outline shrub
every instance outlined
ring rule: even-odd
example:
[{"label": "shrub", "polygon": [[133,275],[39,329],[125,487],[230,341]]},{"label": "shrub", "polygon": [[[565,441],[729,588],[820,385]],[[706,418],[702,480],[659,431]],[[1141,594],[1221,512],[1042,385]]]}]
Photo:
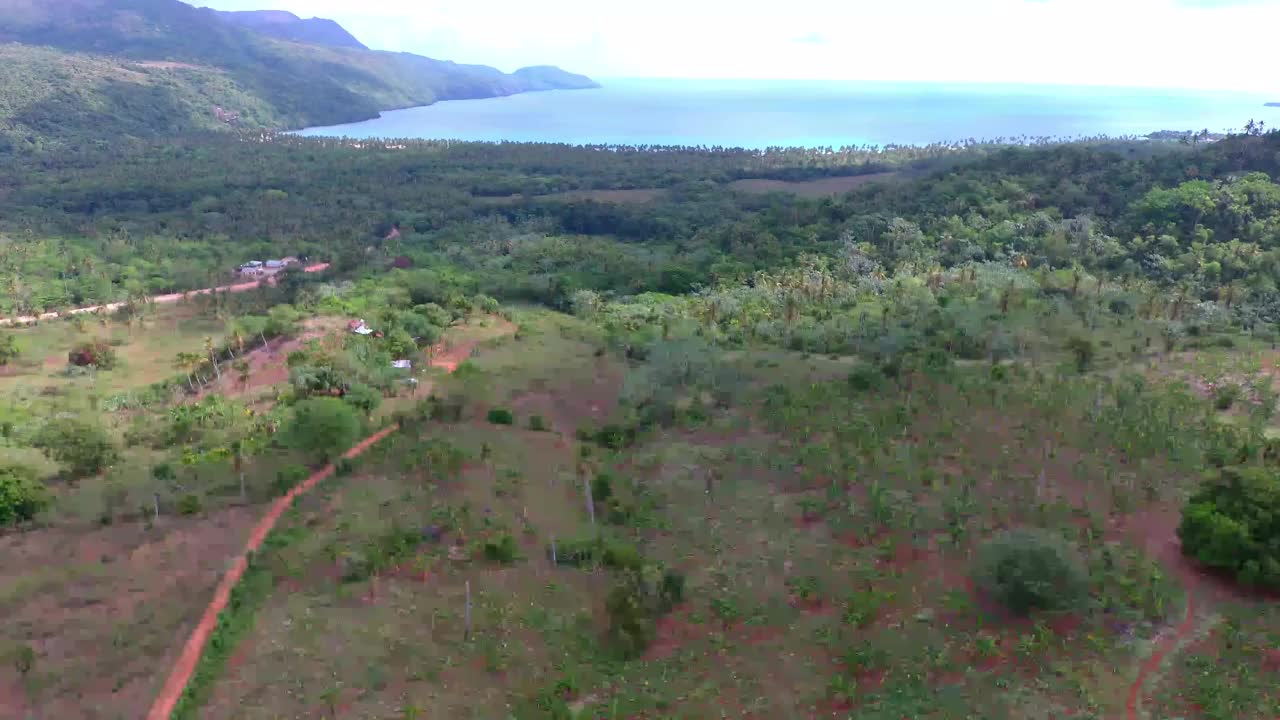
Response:
[{"label": "shrub", "polygon": [[[602,553],[602,541],[596,538],[565,539],[557,543],[556,551],[558,564],[576,567],[588,567],[596,564],[599,560]],[[550,548],[548,548],[548,556],[550,553]]]},{"label": "shrub", "polygon": [[639,570],[643,565],[643,557],[640,552],[635,546],[623,541],[612,541],[605,544],[602,556],[602,562],[607,567],[622,570]]},{"label": "shrub", "polygon": [[483,547],[485,558],[489,561],[505,565],[514,563],[517,557],[517,548],[514,538],[507,532],[498,537],[486,540]]},{"label": "shrub", "polygon": [[382,394],[374,388],[366,384],[356,383],[350,386],[343,397],[344,401],[356,409],[364,416],[371,416],[381,404],[383,400]]},{"label": "shrub", "polygon": [[341,399],[332,397],[317,397],[304,400],[295,406],[293,419],[284,436],[291,446],[319,459],[328,460],[344,452],[355,442],[361,431],[361,422],[354,409]]},{"label": "shrub", "polygon": [[660,598],[664,609],[668,610],[684,600],[685,578],[683,574],[675,570],[666,570],[663,575],[659,589]]},{"label": "shrub", "polygon": [[635,443],[637,434],[636,429],[630,426],[626,427],[614,424],[607,424],[599,429],[594,435],[593,439],[600,446],[613,450],[621,450]]},{"label": "shrub", "polygon": [[1021,529],[1005,532],[989,541],[979,549],[975,578],[979,587],[1015,614],[1024,615],[1037,610],[1057,611],[1072,609],[1083,599],[1087,591],[1088,577],[1081,559],[1057,536],[1040,530]]},{"label": "shrub", "polygon": [[540,432],[548,431],[549,427],[543,417],[535,414],[529,418],[528,425],[529,430]]},{"label": "shrub", "polygon": [[1076,336],[1069,339],[1066,343],[1066,348],[1071,354],[1077,370],[1082,373],[1088,370],[1092,364],[1096,354],[1096,350],[1094,344],[1090,339]]},{"label": "shrub", "polygon": [[100,424],[75,418],[66,417],[50,420],[34,437],[32,444],[43,451],[48,457],[66,466],[68,473],[74,478],[88,477],[96,474],[118,459],[118,452],[114,443]]},{"label": "shrub", "polygon": [[1230,409],[1235,402],[1240,398],[1242,392],[1239,385],[1232,383],[1227,383],[1220,386],[1215,390],[1214,397],[1214,406],[1219,410],[1224,411]]},{"label": "shrub", "polygon": [[353,473],[355,469],[355,461],[349,458],[341,457],[336,460],[335,465],[335,474],[339,476],[347,476]]},{"label": "shrub", "polygon": [[625,658],[639,657],[652,642],[656,635],[656,613],[651,605],[646,585],[640,572],[626,572],[610,591],[606,599],[606,608],[609,618],[608,636],[611,642]]},{"label": "shrub", "polygon": [[50,500],[47,490],[33,469],[18,465],[0,466],[0,527],[29,520],[48,505]]},{"label": "shrub", "polygon": [[177,506],[178,512],[183,515],[194,515],[201,512],[202,506],[199,496],[194,494],[187,494],[180,499]]},{"label": "shrub", "polygon": [[117,356],[115,350],[107,343],[97,340],[86,340],[76,344],[68,353],[68,362],[72,365],[79,367],[91,367],[101,370],[109,370],[117,365]]},{"label": "shrub", "polygon": [[276,477],[273,486],[273,490],[278,497],[286,494],[309,476],[309,472],[307,468],[301,465],[296,464],[292,464],[284,467],[277,471]]},{"label": "shrub", "polygon": [[497,425],[512,425],[514,422],[514,416],[510,410],[503,408],[491,408],[487,414],[487,419],[489,423]]},{"label": "shrub", "polygon": [[1280,476],[1273,470],[1257,467],[1227,467],[1220,470],[1217,477],[1207,481],[1191,498],[1184,509],[1178,533],[1184,554],[1195,557],[1203,565],[1229,572],[1244,584],[1280,590]]},{"label": "shrub", "polygon": [[606,473],[601,473],[594,478],[591,485],[593,501],[598,504],[606,503],[613,496],[612,481],[612,477]]},{"label": "shrub", "polygon": [[20,356],[20,352],[16,344],[15,338],[11,333],[0,334],[0,368],[15,360]]}]

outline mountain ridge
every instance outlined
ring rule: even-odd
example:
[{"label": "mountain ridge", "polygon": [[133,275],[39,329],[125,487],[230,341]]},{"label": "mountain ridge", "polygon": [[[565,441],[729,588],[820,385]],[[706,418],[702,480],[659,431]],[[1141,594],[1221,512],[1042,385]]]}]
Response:
[{"label": "mountain ridge", "polygon": [[287,11],[273,10],[222,11],[208,8],[222,20],[278,39],[332,47],[345,47],[366,50],[370,49],[334,20],[316,17],[305,19]]},{"label": "mountain ridge", "polygon": [[[40,0],[0,0],[0,137],[19,146],[58,141],[163,135],[186,131],[237,128],[279,130],[356,122],[377,117],[381,111],[426,105],[442,100],[490,98],[541,90],[598,87],[591,79],[542,65],[509,74],[488,66],[462,64],[411,54],[300,42],[273,36],[225,19],[215,11],[172,0],[61,0],[53,5]],[[293,16],[267,14],[266,19],[284,26],[294,25]]]}]

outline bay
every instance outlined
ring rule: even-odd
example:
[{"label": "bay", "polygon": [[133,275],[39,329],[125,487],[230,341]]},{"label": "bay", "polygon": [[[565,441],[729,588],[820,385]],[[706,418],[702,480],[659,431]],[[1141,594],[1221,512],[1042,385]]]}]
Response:
[{"label": "bay", "polygon": [[777,146],[811,147],[904,144],[1038,137],[1057,138],[1142,135],[1159,130],[1237,130],[1252,118],[1280,124],[1280,109],[1263,106],[1274,97],[1236,92],[1101,87],[908,83],[606,79],[600,89],[530,93],[501,98],[442,102],[429,106],[384,112],[380,118],[358,123],[301,130],[299,135],[362,138],[406,138],[594,144],[764,147]]}]

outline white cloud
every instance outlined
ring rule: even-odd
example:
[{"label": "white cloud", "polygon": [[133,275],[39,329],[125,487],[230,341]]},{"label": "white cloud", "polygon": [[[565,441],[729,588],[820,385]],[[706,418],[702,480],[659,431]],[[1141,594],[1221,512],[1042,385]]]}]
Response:
[{"label": "white cloud", "polygon": [[600,76],[884,80],[1041,83],[1184,87],[1280,91],[1268,54],[1280,19],[1280,0],[790,0],[656,0],[627,4],[578,0],[204,0],[224,10],[269,7],[338,20],[369,46],[468,62],[482,62],[509,69],[526,64],[549,63]]}]

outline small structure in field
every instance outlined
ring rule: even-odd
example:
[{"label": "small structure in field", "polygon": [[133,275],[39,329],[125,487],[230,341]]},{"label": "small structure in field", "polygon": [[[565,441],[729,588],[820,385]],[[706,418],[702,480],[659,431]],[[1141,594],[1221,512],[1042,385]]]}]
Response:
[{"label": "small structure in field", "polygon": [[253,277],[272,276],[281,272],[291,266],[299,264],[299,259],[291,256],[278,259],[272,259],[264,261],[249,261],[239,266],[236,271],[239,275]]},{"label": "small structure in field", "polygon": [[348,330],[352,333],[363,336],[373,335],[375,331],[368,326],[363,319],[356,319],[348,322]]}]

